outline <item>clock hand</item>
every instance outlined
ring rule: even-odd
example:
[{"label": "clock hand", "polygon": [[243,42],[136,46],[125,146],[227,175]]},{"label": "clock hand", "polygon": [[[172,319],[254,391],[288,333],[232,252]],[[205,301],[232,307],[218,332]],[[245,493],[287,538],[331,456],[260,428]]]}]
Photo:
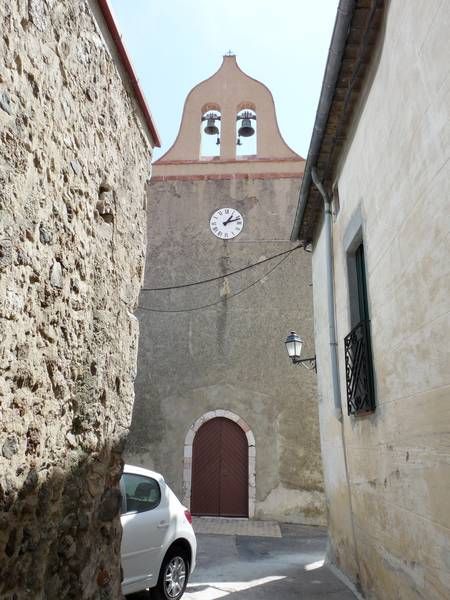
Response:
[{"label": "clock hand", "polygon": [[234,214],[233,212],[230,217],[224,222],[223,223],[224,226],[231,222],[232,222],[232,218]]},{"label": "clock hand", "polygon": [[223,222],[223,225],[228,225],[226,224],[232,223],[238,221],[240,221],[241,217],[239,216],[233,219],[233,214],[231,217],[226,220],[228,221]]}]

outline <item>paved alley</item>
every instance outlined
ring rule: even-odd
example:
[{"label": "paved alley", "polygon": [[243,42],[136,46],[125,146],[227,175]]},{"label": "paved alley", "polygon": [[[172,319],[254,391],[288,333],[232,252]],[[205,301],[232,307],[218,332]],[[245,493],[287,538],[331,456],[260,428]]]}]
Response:
[{"label": "paved alley", "polygon": [[[314,599],[331,597],[335,600],[354,600],[354,596],[348,589],[323,563],[326,547],[326,530],[323,528],[261,522],[259,532],[257,522],[242,521],[242,534],[235,528],[238,522],[234,520],[234,525],[230,525],[234,534],[198,533],[198,544],[197,567],[188,586],[185,600],[214,600],[228,597],[232,600],[256,600],[269,599],[273,600]],[[217,524],[197,525],[197,530],[203,531],[222,526]],[[253,529],[252,535],[246,535],[246,530],[251,525]],[[265,537],[266,531],[274,537]],[[226,523],[221,527],[226,531]]]},{"label": "paved alley", "polygon": [[[223,598],[231,600],[312,600],[324,598],[336,600],[355,600],[353,593],[323,564],[327,540],[325,528],[268,522],[201,518],[193,520],[198,542],[197,566],[182,600],[217,600]],[[143,594],[134,596],[132,600],[143,600],[149,597]]]}]

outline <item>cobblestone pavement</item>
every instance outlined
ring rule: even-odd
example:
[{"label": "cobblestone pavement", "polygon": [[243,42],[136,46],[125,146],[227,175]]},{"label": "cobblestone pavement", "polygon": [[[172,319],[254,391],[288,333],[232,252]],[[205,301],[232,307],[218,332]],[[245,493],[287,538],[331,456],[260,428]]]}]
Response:
[{"label": "cobblestone pavement", "polygon": [[[197,567],[192,576],[182,600],[303,600],[318,600],[322,598],[333,600],[355,600],[353,593],[324,564],[327,536],[325,528],[272,523],[268,526],[264,523],[230,520],[202,519],[194,521],[198,542]],[[129,598],[135,600],[147,600],[149,595],[141,594]],[[221,527],[222,535],[214,532],[217,527]],[[273,536],[264,536],[265,527]],[[254,531],[251,536],[244,531]]]}]

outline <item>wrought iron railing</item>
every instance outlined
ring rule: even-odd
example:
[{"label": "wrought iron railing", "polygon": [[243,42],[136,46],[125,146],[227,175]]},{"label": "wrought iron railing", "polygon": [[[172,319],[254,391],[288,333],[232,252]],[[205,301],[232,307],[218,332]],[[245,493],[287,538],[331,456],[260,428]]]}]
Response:
[{"label": "wrought iron railing", "polygon": [[344,339],[345,347],[345,361],[347,396],[347,406],[349,415],[359,415],[375,411],[375,400],[374,385],[369,321],[360,321]]}]

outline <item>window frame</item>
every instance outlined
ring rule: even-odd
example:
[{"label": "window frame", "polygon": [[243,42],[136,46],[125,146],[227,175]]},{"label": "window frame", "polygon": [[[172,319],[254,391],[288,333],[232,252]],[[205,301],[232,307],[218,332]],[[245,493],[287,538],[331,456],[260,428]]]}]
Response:
[{"label": "window frame", "polygon": [[[344,338],[345,374],[347,393],[347,409],[348,415],[361,416],[374,413],[376,406],[374,368],[372,351],[369,301],[369,292],[367,284],[365,250],[363,234],[363,225],[360,211],[358,210],[351,219],[344,237],[344,245],[347,267],[347,285],[350,331]],[[354,349],[358,347],[359,360],[363,357],[355,371],[355,367],[357,356]],[[355,373],[359,373],[358,379],[355,379]]]},{"label": "window frame", "polygon": [[[160,506],[162,501],[163,495],[161,486],[157,479],[153,477],[148,476],[135,473],[130,473],[124,472],[121,478],[120,483],[120,487],[122,495],[122,509],[125,508],[125,512],[122,512],[120,516],[145,513],[154,510]],[[126,480],[126,476],[140,478],[144,481],[138,483],[136,487],[143,482],[154,482],[159,492],[159,497],[158,502],[149,508],[147,508],[144,510],[128,510],[128,497],[126,491]]]}]

